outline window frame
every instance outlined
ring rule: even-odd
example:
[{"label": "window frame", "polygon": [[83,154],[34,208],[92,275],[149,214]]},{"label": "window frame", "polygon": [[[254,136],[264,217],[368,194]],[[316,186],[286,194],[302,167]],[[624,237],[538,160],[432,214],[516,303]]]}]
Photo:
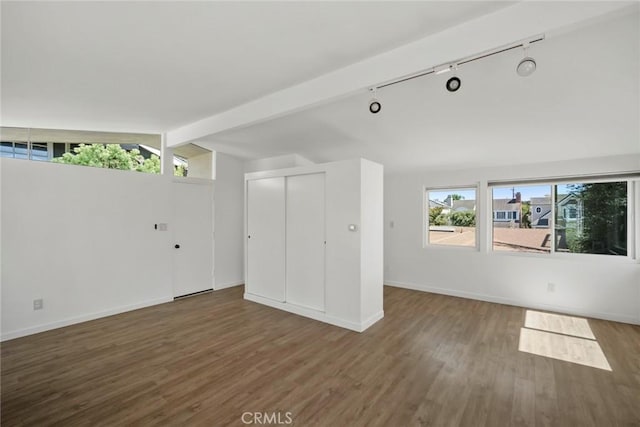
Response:
[{"label": "window frame", "polygon": [[[493,189],[508,186],[549,185],[551,189],[551,211],[549,221],[549,228],[552,232],[552,240],[549,253],[507,251],[500,251],[493,249],[494,242],[493,211],[487,222],[489,230],[488,231],[487,252],[499,256],[509,256],[530,257],[546,259],[581,260],[612,262],[627,262],[640,263],[638,241],[640,237],[640,226],[636,224],[636,218],[640,209],[640,173],[605,176],[598,177],[579,175],[554,179],[517,180],[501,181],[488,181],[486,198],[488,204],[492,207],[493,195]],[[555,239],[556,225],[556,196],[555,185],[574,183],[587,184],[607,183],[608,182],[626,182],[627,186],[627,255],[608,255],[600,254],[556,251]]]},{"label": "window frame", "polygon": [[[482,219],[480,214],[482,207],[480,195],[480,186],[478,182],[473,184],[469,184],[445,186],[422,186],[422,224],[423,228],[422,239],[422,245],[423,249],[440,250],[447,250],[480,251],[480,234],[482,227]],[[448,245],[433,243],[429,242],[429,229],[430,225],[429,218],[429,191],[454,191],[456,190],[473,190],[475,193],[475,242],[473,246],[453,245]]]}]

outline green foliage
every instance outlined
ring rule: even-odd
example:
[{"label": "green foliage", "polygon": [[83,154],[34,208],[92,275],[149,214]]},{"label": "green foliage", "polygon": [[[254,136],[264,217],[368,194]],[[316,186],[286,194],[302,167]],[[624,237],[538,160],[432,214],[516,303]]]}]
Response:
[{"label": "green foliage", "polygon": [[142,163],[139,163],[135,170],[141,172],[159,174],[161,169],[160,159],[157,155],[153,154],[147,159],[143,159]]},{"label": "green foliage", "polygon": [[475,226],[475,212],[471,211],[455,211],[457,212],[452,212],[449,216],[450,221],[452,225],[462,227],[470,227]]},{"label": "green foliage", "polygon": [[470,227],[475,226],[475,212],[471,211],[463,211],[448,213],[449,214],[442,213],[444,207],[434,207],[429,209],[429,224],[437,226],[451,225],[461,227]]},{"label": "green foliage", "polygon": [[570,239],[568,234],[567,239],[571,249],[577,252],[626,255],[627,251],[627,182],[607,182],[605,183],[595,183],[576,185],[572,189],[582,204],[582,214],[580,219],[582,223],[582,230]]},{"label": "green foliage", "polygon": [[442,214],[443,208],[439,206],[435,207],[429,209],[429,224],[437,226],[445,225],[449,225],[449,214]]},{"label": "green foliage", "polygon": [[449,215],[442,213],[435,217],[433,222],[432,225],[440,226],[445,225],[449,225]]},{"label": "green foliage", "polygon": [[464,198],[464,196],[457,194],[452,194],[451,197],[452,200],[463,200]]},{"label": "green foliage", "polygon": [[174,168],[174,175],[176,176],[180,176],[182,177],[187,176],[187,170],[183,165],[179,165]]},{"label": "green foliage", "polygon": [[523,202],[521,206],[521,215],[522,213],[520,227],[523,228],[531,228],[531,211],[530,202]]},{"label": "green foliage", "polygon": [[[157,155],[153,154],[147,160],[141,155],[139,150],[135,149],[127,151],[118,144],[81,144],[77,147],[73,149],[74,153],[64,153],[62,157],[54,158],[52,162],[122,170],[133,170],[146,173],[159,174],[161,170],[161,163],[160,159]],[[187,169],[181,165],[174,169],[174,176],[187,176]]]},{"label": "green foliage", "polygon": [[434,207],[429,209],[429,223],[433,225],[436,225],[436,219],[441,213],[443,209],[443,207]]},{"label": "green foliage", "polygon": [[81,143],[78,147],[74,148],[74,153],[64,153],[63,156],[53,159],[54,162],[61,163],[124,170],[131,170],[136,168],[138,164],[137,158],[141,157],[138,150],[133,150],[130,153],[123,149],[117,144],[107,144],[109,145],[96,144],[86,145]]}]

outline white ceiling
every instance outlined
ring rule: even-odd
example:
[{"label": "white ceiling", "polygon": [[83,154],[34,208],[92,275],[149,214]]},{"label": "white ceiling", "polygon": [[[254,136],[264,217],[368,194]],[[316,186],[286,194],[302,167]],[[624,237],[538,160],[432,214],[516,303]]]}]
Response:
[{"label": "white ceiling", "polygon": [[[2,2],[1,126],[128,132],[165,132],[224,111],[487,14],[515,11],[512,2],[14,2]],[[619,13],[554,34],[530,49],[540,68],[532,77],[520,78],[513,71],[522,54],[516,50],[462,66],[459,73],[464,85],[455,95],[443,90],[448,75],[428,76],[379,90],[383,112],[372,116],[367,109],[369,95],[362,93],[240,129],[225,131],[196,142],[202,146],[249,159],[297,153],[317,162],[363,157],[385,164],[386,170],[485,166],[640,153],[640,41],[638,3]],[[575,8],[594,6],[576,1]]]},{"label": "white ceiling", "polygon": [[3,126],[31,127],[129,132],[163,132],[293,85],[493,11],[510,6],[512,2],[156,2],[3,2],[1,38],[2,48],[1,120]]},{"label": "white ceiling", "polygon": [[538,69],[531,77],[521,78],[514,72],[523,52],[516,50],[464,65],[458,73],[462,80],[462,88],[455,94],[448,93],[443,86],[450,75],[430,75],[380,90],[378,96],[384,106],[381,114],[373,115],[368,112],[368,94],[358,95],[242,129],[223,132],[198,143],[210,148],[247,158],[259,158],[295,152],[317,162],[362,157],[385,164],[386,171],[421,167],[440,168],[516,164],[623,154],[640,154],[640,32],[638,7],[623,14],[553,37],[532,46],[529,53],[538,61]]}]

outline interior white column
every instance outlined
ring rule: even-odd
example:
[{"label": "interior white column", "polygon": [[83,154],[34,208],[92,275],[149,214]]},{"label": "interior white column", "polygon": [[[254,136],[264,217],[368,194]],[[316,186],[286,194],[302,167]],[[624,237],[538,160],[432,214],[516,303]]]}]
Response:
[{"label": "interior white column", "polygon": [[173,148],[167,147],[167,136],[165,132],[161,136],[161,174],[166,175],[173,176],[174,172],[173,155]]}]

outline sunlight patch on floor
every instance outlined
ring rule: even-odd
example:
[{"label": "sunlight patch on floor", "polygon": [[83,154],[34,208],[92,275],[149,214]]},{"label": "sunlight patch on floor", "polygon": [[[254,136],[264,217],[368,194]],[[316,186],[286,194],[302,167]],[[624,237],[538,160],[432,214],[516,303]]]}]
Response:
[{"label": "sunlight patch on floor", "polygon": [[597,341],[542,331],[533,329],[521,328],[520,332],[519,349],[520,351],[564,361],[610,371],[612,370],[602,350]]},{"label": "sunlight patch on floor", "polygon": [[569,316],[550,313],[538,312],[540,311],[526,310],[525,327],[539,330],[595,340],[595,337],[586,319]]}]

